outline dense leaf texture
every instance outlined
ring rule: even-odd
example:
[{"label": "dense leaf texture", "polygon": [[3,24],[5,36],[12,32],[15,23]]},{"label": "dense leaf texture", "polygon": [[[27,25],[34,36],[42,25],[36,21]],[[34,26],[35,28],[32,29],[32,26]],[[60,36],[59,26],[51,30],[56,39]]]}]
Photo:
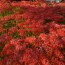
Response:
[{"label": "dense leaf texture", "polygon": [[[0,65],[65,65],[65,7],[57,6],[58,5],[52,6],[48,6],[44,3],[40,2],[17,2],[7,3],[7,0],[5,3],[1,1],[0,4],[1,5],[0,10]],[[6,14],[6,11],[11,11],[12,13],[7,12]]]}]

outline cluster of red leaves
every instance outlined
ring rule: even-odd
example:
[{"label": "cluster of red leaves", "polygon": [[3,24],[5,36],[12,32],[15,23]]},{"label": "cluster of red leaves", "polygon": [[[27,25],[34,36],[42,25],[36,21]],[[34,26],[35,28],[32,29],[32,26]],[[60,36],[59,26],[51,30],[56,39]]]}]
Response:
[{"label": "cluster of red leaves", "polygon": [[28,3],[23,2],[23,5],[22,2],[18,2],[20,3],[9,3],[11,4],[7,3],[0,3],[0,65],[65,65],[65,7],[58,7],[60,6],[52,7],[53,6],[48,7],[48,6],[44,8],[43,3],[36,2],[32,3],[33,2]]},{"label": "cluster of red leaves", "polygon": [[36,2],[34,1],[38,2],[36,1],[40,2],[44,2],[48,0],[2,0],[0,1],[7,2],[5,1],[13,2],[18,1],[16,2],[23,1],[29,1]]}]

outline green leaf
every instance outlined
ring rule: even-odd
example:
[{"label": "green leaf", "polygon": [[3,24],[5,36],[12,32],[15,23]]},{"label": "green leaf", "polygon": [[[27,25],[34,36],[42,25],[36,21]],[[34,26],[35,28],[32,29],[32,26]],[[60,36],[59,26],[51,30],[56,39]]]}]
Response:
[{"label": "green leaf", "polygon": [[0,60],[4,59],[5,56],[0,56]]},{"label": "green leaf", "polygon": [[18,32],[14,32],[12,36],[12,37],[16,39],[21,37],[20,36],[18,33]]},{"label": "green leaf", "polygon": [[11,11],[5,10],[7,11],[5,11],[1,13],[0,14],[0,18],[5,17],[3,16],[8,16],[14,13]]},{"label": "green leaf", "polygon": [[14,13],[21,10],[21,8],[19,7],[15,7],[17,8],[13,8],[13,11]]},{"label": "green leaf", "polygon": [[0,46],[0,53],[2,51],[4,46]]},{"label": "green leaf", "polygon": [[15,8],[12,8],[12,10],[7,10],[1,13],[0,14],[0,18],[1,18],[5,16],[9,16],[14,13],[21,10],[21,8],[19,7]]},{"label": "green leaf", "polygon": [[[16,22],[15,20],[9,20],[1,26],[4,27],[2,28],[8,29],[16,25]],[[14,22],[15,24],[13,24]]]},{"label": "green leaf", "polygon": [[32,2],[35,2],[35,0],[32,0]]},{"label": "green leaf", "polygon": [[27,37],[32,36],[33,36],[33,33],[31,32],[27,32],[26,35]]},{"label": "green leaf", "polygon": [[0,36],[4,33],[0,32]]},{"label": "green leaf", "polygon": [[25,20],[23,17],[21,21],[24,22]]},{"label": "green leaf", "polygon": [[4,45],[0,45],[0,51],[1,53],[4,47],[6,43],[7,45],[7,41],[6,41],[2,43],[0,43],[1,44],[2,44]]}]

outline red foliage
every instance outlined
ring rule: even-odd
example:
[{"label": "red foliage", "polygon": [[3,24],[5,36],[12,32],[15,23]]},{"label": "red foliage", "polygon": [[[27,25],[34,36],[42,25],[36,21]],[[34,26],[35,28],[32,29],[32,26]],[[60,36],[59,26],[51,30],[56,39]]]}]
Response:
[{"label": "red foliage", "polygon": [[48,6],[44,3],[40,2],[41,3],[37,2],[28,2],[22,1],[24,2],[13,2],[9,4],[10,3],[5,2],[4,4],[0,2],[1,7],[0,8],[1,12],[0,10],[0,65],[65,65],[65,7],[55,6],[56,7],[52,6]]}]

